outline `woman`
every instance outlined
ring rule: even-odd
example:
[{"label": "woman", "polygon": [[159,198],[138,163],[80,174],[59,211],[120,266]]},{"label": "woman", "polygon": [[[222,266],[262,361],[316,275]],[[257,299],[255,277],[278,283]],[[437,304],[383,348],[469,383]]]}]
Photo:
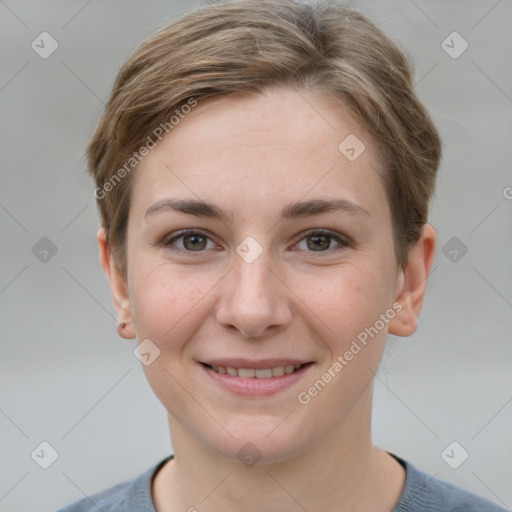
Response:
[{"label": "woman", "polygon": [[66,512],[91,510],[152,512],[241,510],[318,511],[496,511],[504,509],[457,487],[425,475],[408,462],[373,445],[371,438],[372,384],[383,353],[387,333],[407,337],[415,331],[434,254],[436,235],[426,219],[441,153],[440,139],[430,118],[413,91],[410,67],[399,49],[369,21],[353,11],[333,5],[310,6],[288,1],[246,1],[215,4],[194,11],[150,37],[123,66],[87,152],[103,227],[97,232],[102,266],[110,281],[121,337],[139,340],[139,356],[151,387],[167,410],[174,454],[136,478],[64,508]]}]

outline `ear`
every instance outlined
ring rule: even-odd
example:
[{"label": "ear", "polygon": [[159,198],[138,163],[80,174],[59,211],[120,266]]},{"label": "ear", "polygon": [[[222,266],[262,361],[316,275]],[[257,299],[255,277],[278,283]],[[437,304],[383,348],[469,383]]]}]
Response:
[{"label": "ear", "polygon": [[[107,239],[106,231],[102,226],[97,233],[97,237],[100,253],[100,259],[101,265],[109,281],[115,309],[117,314],[119,324],[118,331],[121,336],[126,339],[136,338],[132,320],[131,307],[129,296],[125,279],[119,270],[112,255]],[[124,323],[124,327],[120,326]]]},{"label": "ear", "polygon": [[434,257],[436,241],[436,233],[434,228],[429,224],[425,224],[422,228],[421,235],[417,243],[409,250],[407,267],[401,270],[397,280],[397,288],[395,294],[395,301],[401,304],[402,308],[389,323],[388,333],[403,337],[408,336],[414,333],[417,327],[417,320],[421,311],[427,285],[427,281]]}]

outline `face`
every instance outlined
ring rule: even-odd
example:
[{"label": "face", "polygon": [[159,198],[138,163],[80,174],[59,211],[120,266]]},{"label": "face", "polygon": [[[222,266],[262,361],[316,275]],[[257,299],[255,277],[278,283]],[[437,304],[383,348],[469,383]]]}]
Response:
[{"label": "face", "polygon": [[[279,461],[308,450],[359,423],[369,427],[372,381],[383,352],[386,333],[396,320],[393,305],[403,287],[403,276],[395,259],[390,211],[381,178],[379,157],[369,136],[340,106],[313,93],[276,89],[257,95],[210,100],[196,107],[141,163],[135,172],[127,236],[127,310],[139,343],[147,339],[158,357],[144,369],[152,388],[169,413],[171,425],[178,425],[204,447],[233,458],[248,441],[254,444],[266,461]],[[351,139],[348,147],[339,144],[352,134],[365,144],[365,151]]]}]

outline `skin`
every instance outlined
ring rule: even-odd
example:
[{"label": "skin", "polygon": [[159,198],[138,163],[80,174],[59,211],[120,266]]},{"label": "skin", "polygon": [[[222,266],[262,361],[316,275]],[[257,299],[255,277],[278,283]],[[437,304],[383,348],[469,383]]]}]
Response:
[{"label": "skin", "polygon": [[[167,410],[175,459],[163,466],[152,483],[153,498],[158,512],[181,510],[217,511],[238,508],[245,510],[391,511],[400,497],[406,477],[403,468],[394,458],[372,444],[370,428],[373,380],[383,353],[387,333],[406,337],[415,331],[435,250],[435,230],[426,223],[420,239],[410,251],[407,268],[399,268],[395,257],[390,210],[380,175],[380,160],[370,136],[337,104],[313,92],[273,88],[262,94],[210,100],[200,104],[143,160],[135,172],[127,235],[127,279],[120,275],[101,228],[98,233],[101,262],[110,283],[119,321],[127,324],[121,335],[127,338],[150,339],[161,352],[151,365],[143,367],[150,385]],[[269,397],[237,396],[217,386],[198,363],[213,357],[237,357],[252,359],[291,357],[314,362],[301,381]],[[403,308],[306,406],[297,401],[298,393],[308,389],[350,346],[359,333],[376,322],[396,302]],[[168,197],[206,200],[234,214],[223,221],[164,210],[144,218],[144,213],[153,204]],[[282,206],[301,200],[343,198],[367,210],[367,214],[333,211],[303,218],[279,219]],[[189,237],[172,242],[178,253],[162,244],[178,231],[193,227],[208,236],[196,252]],[[337,148],[350,133],[364,141],[366,150],[352,163]],[[333,230],[352,242],[345,246],[328,237],[318,249],[305,231],[313,228]],[[249,235],[259,243],[263,252],[250,264],[238,255],[235,248]],[[246,467],[236,454],[248,441],[257,447],[262,457],[253,467]]]}]

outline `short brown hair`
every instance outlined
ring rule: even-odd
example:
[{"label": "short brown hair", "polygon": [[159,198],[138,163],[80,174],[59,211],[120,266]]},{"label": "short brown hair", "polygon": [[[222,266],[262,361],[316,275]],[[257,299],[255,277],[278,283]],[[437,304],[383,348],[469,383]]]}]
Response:
[{"label": "short brown hair", "polygon": [[161,126],[169,126],[169,120],[192,101],[238,93],[260,92],[274,86],[310,89],[338,100],[368,132],[377,144],[384,168],[383,181],[391,210],[396,258],[401,267],[406,266],[409,248],[419,239],[421,227],[427,222],[429,204],[441,155],[441,142],[432,120],[413,90],[411,67],[406,57],[389,38],[361,14],[329,1],[312,5],[293,0],[240,0],[217,3],[196,9],[157,32],[141,44],[121,68],[106,107],[87,149],[88,168],[95,180],[99,210],[109,245],[119,268],[126,277],[126,237],[132,182],[130,167],[137,168],[134,156]]}]

